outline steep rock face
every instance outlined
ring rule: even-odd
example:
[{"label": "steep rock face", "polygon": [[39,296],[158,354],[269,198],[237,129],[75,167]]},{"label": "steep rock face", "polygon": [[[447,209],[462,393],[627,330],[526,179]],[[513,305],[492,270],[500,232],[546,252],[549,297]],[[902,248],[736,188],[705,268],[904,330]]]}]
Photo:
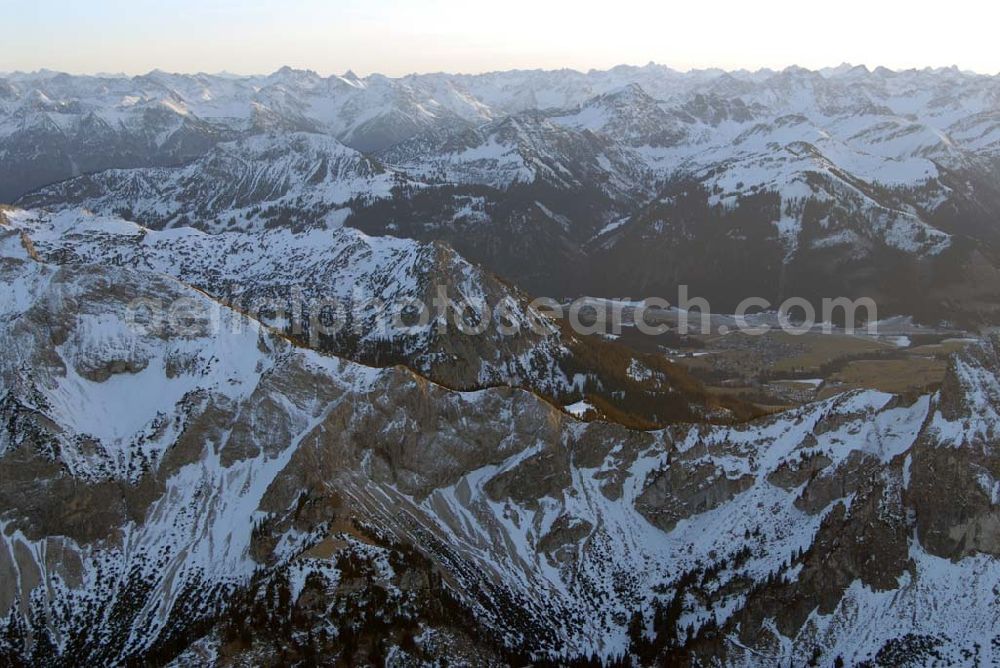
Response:
[{"label": "steep rock face", "polygon": [[995,375],[990,372],[1000,360],[997,339],[991,339],[951,361],[936,409],[928,420],[925,437],[914,448],[909,468],[911,498],[916,515],[916,528],[921,541],[932,554],[951,560],[982,552],[996,557],[1000,552],[1000,513],[997,481],[1000,476],[1000,461],[997,454],[997,444],[1000,440],[1000,386]]},{"label": "steep rock face", "polygon": [[673,529],[679,520],[716,508],[732,500],[736,495],[752,486],[754,478],[750,475],[731,478],[725,470],[709,462],[699,463],[687,468],[680,459],[674,459],[666,471],[654,478],[637,501],[637,507],[651,523],[665,531]]}]

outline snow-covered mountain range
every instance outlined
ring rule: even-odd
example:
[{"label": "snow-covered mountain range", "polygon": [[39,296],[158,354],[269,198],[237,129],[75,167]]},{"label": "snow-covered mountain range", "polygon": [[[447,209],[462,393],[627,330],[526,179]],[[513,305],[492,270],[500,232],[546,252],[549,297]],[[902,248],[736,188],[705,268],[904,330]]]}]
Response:
[{"label": "snow-covered mountain range", "polygon": [[25,197],[23,202],[80,201],[97,211],[117,211],[130,220],[142,221],[160,227],[196,225],[217,231],[236,228],[244,231],[270,224],[290,225],[291,211],[299,224],[306,220],[338,225],[349,212],[343,206],[355,197],[388,198],[393,187],[406,179],[328,136],[303,133],[266,134],[218,144],[201,157],[181,167],[165,168],[113,169],[59,183],[38,194]]},{"label": "snow-covered mountain range", "polygon": [[[687,282],[728,304],[743,297],[748,276],[736,272],[727,286],[713,286],[698,268],[733,264],[733,244],[746,237],[761,256],[755,287],[766,283],[771,298],[790,294],[789,275],[816,293],[854,296],[866,291],[880,295],[891,310],[914,312],[905,290],[886,288],[888,267],[907,264],[926,290],[955,294],[959,317],[978,322],[992,317],[980,274],[995,275],[1000,234],[996,222],[1000,201],[1000,79],[950,69],[895,71],[847,66],[820,71],[678,72],[654,65],[597,72],[507,72],[473,76],[436,74],[397,78],[318,75],[286,68],[266,77],[151,74],[140,77],[79,77],[46,73],[9,75],[0,87],[1,196],[33,207],[85,206],[102,213],[119,213],[154,227],[191,224],[206,230],[346,223],[370,232],[446,241],[465,255],[535,293],[647,294]],[[692,265],[690,251],[668,254],[691,243],[702,249]],[[725,231],[701,222],[721,218]],[[594,265],[603,267],[601,281],[592,281]],[[939,308],[919,316],[945,319]]]},{"label": "snow-covered mountain range", "polygon": [[[899,71],[845,66],[818,71],[680,72],[653,65],[588,72],[511,71],[478,75],[330,76],[286,68],[267,76],[192,75],[76,76],[45,72],[0,77],[0,202],[0,257],[0,663],[14,665],[546,665],[989,665],[1000,661],[1000,340],[987,334],[952,357],[941,387],[905,396],[856,390],[768,415],[725,392],[709,391],[657,349],[645,354],[611,337],[579,335],[531,305],[532,295],[674,297],[682,283],[723,311],[743,297],[875,297],[882,317],[898,312],[922,321],[997,326],[1000,307],[1000,79],[950,69]],[[473,309],[419,317],[441,292]],[[481,330],[482,303],[500,320]]]},{"label": "snow-covered mountain range", "polygon": [[[951,169],[1000,155],[1000,130],[997,107],[1000,85],[998,78],[948,70],[870,71],[863,67],[811,71],[793,67],[780,72],[675,71],[651,64],[645,67],[621,67],[605,72],[521,71],[472,76],[436,74],[398,78],[342,76],[321,77],[312,72],[285,68],[269,76],[247,77],[169,74],[157,71],[138,77],[87,77],[44,72],[7,75],[0,85],[0,128],[5,155],[13,156],[17,144],[30,138],[69,142],[76,136],[95,148],[110,138],[147,137],[155,151],[183,143],[183,135],[204,132],[204,145],[238,134],[300,130],[325,133],[362,152],[378,152],[428,131],[481,126],[527,111],[543,112],[557,125],[598,132],[641,151],[666,173],[683,167],[685,160],[704,165],[720,158],[709,151],[736,142],[743,153],[767,143],[818,142],[827,148],[830,160],[846,171],[887,184],[915,185],[937,174],[933,162]],[[22,195],[9,182],[4,196]]]}]

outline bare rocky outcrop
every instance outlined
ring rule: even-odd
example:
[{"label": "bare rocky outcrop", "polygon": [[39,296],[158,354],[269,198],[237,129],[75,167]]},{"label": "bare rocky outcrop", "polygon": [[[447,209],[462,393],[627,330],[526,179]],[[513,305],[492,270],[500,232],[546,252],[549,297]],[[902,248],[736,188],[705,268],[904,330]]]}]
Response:
[{"label": "bare rocky outcrop", "polygon": [[651,522],[664,531],[670,531],[680,521],[719,507],[750,487],[756,479],[751,475],[741,475],[731,478],[724,469],[711,462],[687,464],[676,460],[670,463],[669,469],[656,475],[637,501],[637,509]]},{"label": "bare rocky outcrop", "polygon": [[796,501],[796,506],[806,512],[813,514],[823,511],[835,500],[847,498],[856,492],[871,476],[880,473],[883,467],[879,460],[862,452],[852,451],[845,460],[831,470],[828,465],[822,469],[815,469],[815,473],[810,473],[807,481]]},{"label": "bare rocky outcrop", "polygon": [[946,376],[923,436],[914,447],[910,467],[909,495],[916,517],[916,528],[922,544],[932,553],[951,559],[979,553],[1000,556],[1000,448],[1000,387],[994,369],[1000,367],[1000,339],[993,338],[971,347],[951,360]]},{"label": "bare rocky outcrop", "polygon": [[832,463],[829,457],[821,453],[811,454],[802,453],[801,458],[790,462],[784,462],[774,471],[768,475],[768,482],[788,490],[794,489],[813,479]]}]

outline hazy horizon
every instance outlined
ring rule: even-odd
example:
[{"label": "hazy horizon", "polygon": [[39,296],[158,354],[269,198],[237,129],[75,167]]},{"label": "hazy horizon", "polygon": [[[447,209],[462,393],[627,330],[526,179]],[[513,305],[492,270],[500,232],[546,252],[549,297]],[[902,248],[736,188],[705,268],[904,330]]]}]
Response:
[{"label": "hazy horizon", "polygon": [[682,74],[717,71],[730,73],[743,72],[754,74],[765,72],[779,73],[792,68],[799,68],[821,73],[847,67],[865,67],[871,72],[881,68],[895,72],[916,71],[941,71],[956,68],[961,72],[981,76],[1000,76],[1000,72],[987,72],[959,67],[953,64],[903,68],[893,68],[877,64],[845,62],[818,67],[806,67],[793,63],[780,67],[738,68],[706,67],[677,68],[668,64],[650,61],[644,64],[622,62],[608,67],[582,69],[570,67],[549,68],[539,67],[511,68],[504,70],[462,71],[433,70],[405,72],[398,74],[388,74],[384,72],[361,72],[354,68],[348,67],[339,71],[322,71],[315,68],[282,65],[270,70],[240,72],[229,70],[206,71],[202,70],[175,70],[159,67],[141,71],[74,71],[45,67],[32,70],[0,70],[0,75],[30,75],[46,73],[88,77],[122,77],[129,78],[161,72],[170,75],[193,76],[199,75],[247,78],[273,75],[286,67],[296,71],[310,71],[321,77],[342,76],[351,73],[362,79],[375,76],[397,79],[412,76],[444,75],[449,76],[478,76],[512,71],[535,72],[549,72],[570,71],[582,74],[590,72],[605,72],[620,68],[661,67]]},{"label": "hazy horizon", "polygon": [[142,74],[156,69],[181,73],[223,72],[244,75],[272,72],[284,65],[333,75],[351,69],[361,77],[376,73],[394,77],[415,73],[441,72],[474,74],[515,69],[608,69],[622,63],[662,63],[674,69],[780,70],[793,64],[816,70],[846,62],[898,70],[949,67],[985,74],[1000,73],[1000,53],[987,48],[1000,10],[961,0],[949,4],[949,13],[960,18],[962,30],[944,29],[939,15],[896,3],[875,4],[850,0],[822,13],[785,0],[673,7],[632,0],[621,0],[610,11],[604,3],[559,1],[541,4],[515,0],[502,6],[469,5],[452,0],[425,0],[408,4],[395,0],[321,2],[317,0],[296,0],[277,7],[259,0],[200,3],[184,0],[169,4],[108,0],[85,5],[57,0],[42,5],[21,7],[7,17],[7,49],[0,56],[0,72],[30,72],[42,69],[78,74],[101,73]]}]

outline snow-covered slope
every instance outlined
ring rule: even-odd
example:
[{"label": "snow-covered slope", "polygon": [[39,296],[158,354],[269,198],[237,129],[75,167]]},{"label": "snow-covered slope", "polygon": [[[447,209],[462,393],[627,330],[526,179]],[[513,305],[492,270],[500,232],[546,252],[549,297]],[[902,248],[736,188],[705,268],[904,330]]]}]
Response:
[{"label": "snow-covered slope", "polygon": [[182,167],[110,170],[60,183],[25,197],[25,206],[75,207],[81,205],[96,211],[122,213],[129,219],[140,220],[152,227],[193,226],[214,231],[259,229],[267,225],[338,225],[349,212],[342,207],[354,197],[388,198],[394,185],[405,183],[405,179],[329,136],[304,133],[255,135],[241,140],[219,144],[202,157]]},{"label": "snow-covered slope", "polygon": [[[558,392],[572,384],[559,370],[559,358],[567,354],[554,327],[545,330],[529,319],[543,317],[529,308],[523,296],[504,287],[486,272],[466,262],[444,246],[386,237],[369,237],[352,229],[316,229],[300,232],[279,228],[252,234],[241,232],[206,233],[190,228],[154,231],[113,216],[97,216],[75,209],[53,214],[22,211],[8,211],[7,220],[30,237],[37,254],[74,267],[105,264],[168,275],[205,291],[309,344],[366,361],[377,361],[380,350],[388,356],[383,362],[401,361],[450,385],[533,384],[539,391]],[[467,310],[485,304],[494,309],[502,302],[510,302],[509,309],[486,332],[463,336],[433,305],[438,289],[456,304],[468,305]],[[410,305],[425,304],[428,311],[423,317],[408,319],[400,312]],[[512,319],[510,336],[500,336],[495,329],[502,317]]]},{"label": "snow-covered slope", "polygon": [[649,95],[639,84],[633,83],[618,91],[614,91],[595,97],[568,113],[553,117],[552,122],[569,127],[589,130],[607,135],[630,146],[660,148],[666,147],[685,141],[688,137],[688,130],[681,120],[668,113],[662,104]]},{"label": "snow-covered slope", "polygon": [[[272,326],[301,344],[379,367],[401,363],[446,386],[465,389],[499,385],[524,387],[565,403],[581,398],[585,390],[604,396],[612,405],[627,406],[639,394],[651,408],[642,418],[658,425],[673,419],[723,418],[741,405],[714,400],[680,369],[658,358],[649,378],[637,379],[627,374],[626,350],[612,343],[575,335],[535,309],[528,296],[467,261],[445,245],[385,237],[370,237],[351,228],[292,230],[284,226],[260,232],[225,232],[210,234],[187,227],[155,231],[114,216],[100,216],[73,208],[54,213],[12,209],[6,213],[7,222],[30,239],[37,254],[51,262],[73,266],[108,265],[164,274],[203,291]],[[161,302],[165,314],[173,304]]]},{"label": "snow-covered slope", "polygon": [[473,129],[447,132],[439,131],[419,136],[395,146],[380,154],[384,161],[421,178],[453,183],[486,185],[496,188],[506,188],[514,184],[544,183],[559,190],[573,191],[596,190],[614,197],[623,197],[643,190],[649,178],[644,166],[637,157],[608,139],[585,130],[581,132],[565,129],[534,112],[513,115]]}]

